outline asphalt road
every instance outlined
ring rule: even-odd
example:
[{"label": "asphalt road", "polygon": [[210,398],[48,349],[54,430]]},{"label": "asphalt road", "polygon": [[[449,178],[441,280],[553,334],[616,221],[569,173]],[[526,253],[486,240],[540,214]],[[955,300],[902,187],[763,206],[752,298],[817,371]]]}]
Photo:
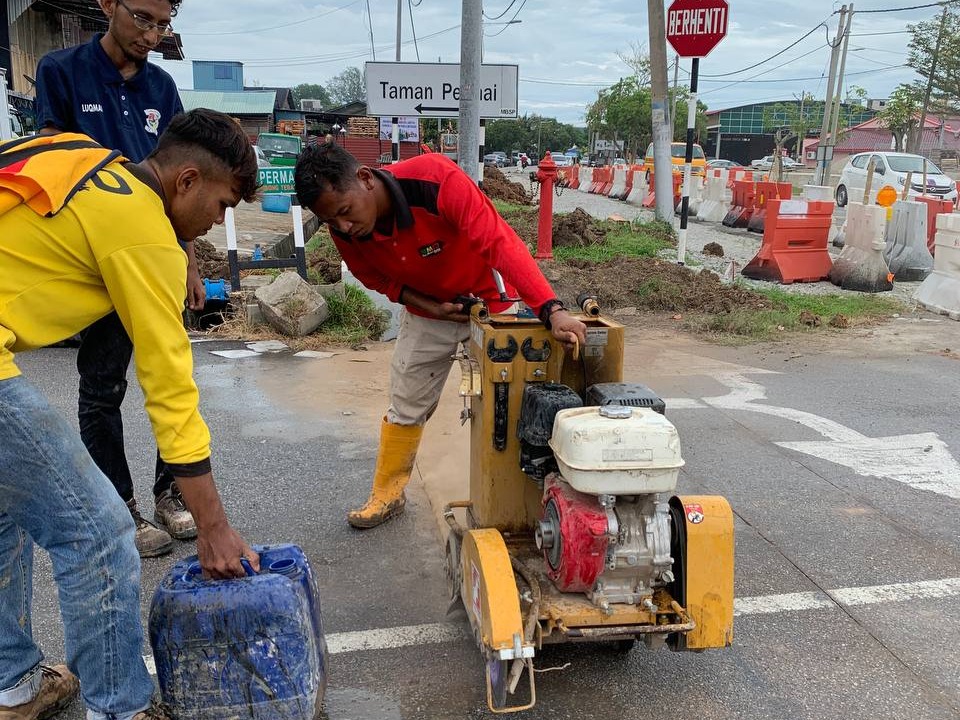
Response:
[{"label": "asphalt road", "polygon": [[[526,718],[802,720],[900,718],[943,720],[960,716],[960,473],[958,323],[922,314],[898,319],[881,329],[739,348],[700,343],[657,326],[629,329],[626,379],[646,382],[664,396],[685,448],[680,491],[726,495],[736,513],[736,617],[734,645],[727,650],[685,655],[638,646],[627,654],[589,645],[548,648],[537,658],[537,684],[539,702]],[[365,496],[374,460],[390,347],[377,345],[324,360],[305,360],[285,352],[232,360],[209,354],[214,349],[244,347],[239,343],[201,343],[193,346],[204,411],[215,437],[215,473],[233,524],[253,543],[292,541],[302,546],[317,570],[331,655],[326,711],[330,720],[494,717],[485,708],[480,655],[456,614],[448,617],[437,506],[464,487],[464,436],[454,419],[459,406],[453,381],[433,422],[405,517],[377,530],[355,533],[343,520],[344,511]],[[21,367],[69,417],[75,416],[74,350],[48,349],[19,357]],[[135,381],[125,407],[126,440],[141,502],[147,509],[154,448]],[[33,628],[50,662],[63,658],[62,633],[48,559],[39,552]],[[144,562],[144,618],[154,587],[175,559],[193,552],[191,543],[178,543],[174,556]],[[76,720],[84,716],[78,702],[60,717]],[[432,463],[439,446],[449,462]]]}]

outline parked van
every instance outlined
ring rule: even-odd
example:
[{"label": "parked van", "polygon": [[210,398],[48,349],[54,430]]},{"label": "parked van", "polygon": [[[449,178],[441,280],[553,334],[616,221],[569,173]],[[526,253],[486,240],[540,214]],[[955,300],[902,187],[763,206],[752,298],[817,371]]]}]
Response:
[{"label": "parked van", "polygon": [[[692,151],[691,174],[701,176],[705,175],[706,159],[703,149],[699,144],[693,144]],[[674,170],[682,171],[685,162],[686,142],[672,142],[670,148],[672,165]],[[646,172],[648,182],[650,174],[654,169],[654,161],[653,142],[648,145],[644,161],[644,168]]]}]

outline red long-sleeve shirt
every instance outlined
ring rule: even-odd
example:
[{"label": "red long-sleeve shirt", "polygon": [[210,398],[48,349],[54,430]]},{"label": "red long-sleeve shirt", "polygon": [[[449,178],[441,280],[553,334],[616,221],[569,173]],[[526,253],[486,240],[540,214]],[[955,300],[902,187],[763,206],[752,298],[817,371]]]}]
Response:
[{"label": "red long-sleeve shirt", "polygon": [[[502,274],[509,297],[519,296],[535,312],[555,295],[524,243],[496,211],[489,199],[455,163],[439,153],[429,153],[393,165],[387,170],[372,170],[385,185],[393,202],[392,231],[382,232],[384,222],[367,238],[353,239],[331,228],[331,235],[349,269],[365,286],[378,291],[397,303],[404,286],[440,301],[453,301],[456,296],[473,294],[485,300],[492,312],[499,312],[511,304],[500,302],[492,272],[494,268]],[[414,314],[427,315],[417,308],[407,307]]]}]

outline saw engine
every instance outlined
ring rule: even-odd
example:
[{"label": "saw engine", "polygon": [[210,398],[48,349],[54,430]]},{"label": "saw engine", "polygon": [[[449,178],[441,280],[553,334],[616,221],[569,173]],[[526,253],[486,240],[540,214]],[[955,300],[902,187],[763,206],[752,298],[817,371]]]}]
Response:
[{"label": "saw engine", "polygon": [[604,383],[588,387],[586,406],[575,392],[565,385],[545,383],[526,387],[518,428],[521,450],[521,467],[530,478],[543,485],[542,512],[535,530],[536,543],[547,565],[548,576],[560,592],[584,593],[595,606],[607,611],[612,603],[640,605],[653,609],[652,592],[674,582],[669,496],[675,488],[682,461],[678,433],[663,414],[664,402],[642,384]]}]

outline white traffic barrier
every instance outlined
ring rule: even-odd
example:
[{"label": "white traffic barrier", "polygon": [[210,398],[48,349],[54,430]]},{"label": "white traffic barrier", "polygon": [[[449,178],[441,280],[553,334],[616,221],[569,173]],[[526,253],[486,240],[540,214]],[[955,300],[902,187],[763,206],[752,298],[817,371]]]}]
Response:
[{"label": "white traffic barrier", "polygon": [[640,204],[647,194],[648,190],[645,171],[632,170],[632,187],[626,198],[626,202],[634,204]]},{"label": "white traffic barrier", "polygon": [[839,256],[834,262],[828,278],[843,289],[870,292],[890,291],[892,287],[889,269],[883,256],[886,215],[886,208],[875,205],[867,205],[850,201],[847,206],[847,221],[844,247]]},{"label": "white traffic barrier", "polygon": [[886,228],[884,256],[896,280],[907,281],[921,281],[933,270],[934,260],[927,247],[927,205],[915,201],[897,200],[893,205],[891,218],[888,222]]},{"label": "white traffic barrier", "polygon": [[935,252],[933,270],[922,283],[914,295],[914,299],[927,309],[947,316],[954,320],[960,320],[960,213],[938,214],[936,218]]},{"label": "white traffic barrier", "polygon": [[[697,216],[703,197],[703,179],[699,176],[690,176],[688,208],[688,216]],[[680,216],[682,205],[682,191],[681,196],[675,208],[675,213]]]},{"label": "white traffic barrier", "polygon": [[619,166],[613,169],[613,178],[611,186],[607,194],[608,197],[614,199],[623,199],[627,195],[626,182],[626,175],[627,169],[623,166]]},{"label": "white traffic barrier", "polygon": [[833,201],[833,189],[827,186],[804,185],[802,192],[802,199],[810,201]]},{"label": "white traffic barrier", "polygon": [[581,166],[579,172],[579,184],[578,189],[584,193],[588,192],[593,180],[593,176],[594,168]]},{"label": "white traffic barrier", "polygon": [[727,197],[727,186],[729,171],[724,168],[710,170],[706,182],[704,196],[697,213],[697,219],[706,222],[721,222],[729,210],[729,201]]}]

